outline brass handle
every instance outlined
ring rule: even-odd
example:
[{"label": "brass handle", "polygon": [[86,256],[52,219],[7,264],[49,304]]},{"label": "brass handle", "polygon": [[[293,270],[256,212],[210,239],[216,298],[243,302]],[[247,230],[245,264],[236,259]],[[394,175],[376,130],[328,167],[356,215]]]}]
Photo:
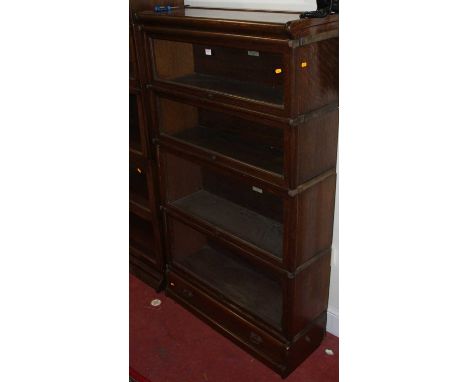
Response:
[{"label": "brass handle", "polygon": [[264,342],[263,341],[262,337],[257,334],[253,332],[250,332],[250,338],[249,338],[251,342],[257,345],[258,345]]},{"label": "brass handle", "polygon": [[182,293],[183,296],[187,298],[191,298],[193,297],[193,293],[189,290],[185,289],[183,289],[181,293]]}]

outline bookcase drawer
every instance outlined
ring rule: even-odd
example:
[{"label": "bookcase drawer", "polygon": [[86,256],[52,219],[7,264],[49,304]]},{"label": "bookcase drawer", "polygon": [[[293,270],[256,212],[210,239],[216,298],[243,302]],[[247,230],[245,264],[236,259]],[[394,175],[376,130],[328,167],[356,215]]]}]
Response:
[{"label": "bookcase drawer", "polygon": [[259,353],[269,361],[279,364],[284,363],[285,346],[282,342],[254,324],[244,319],[231,310],[224,304],[211,297],[200,289],[189,282],[183,277],[179,277],[174,271],[169,270],[167,275],[168,283],[168,294],[181,300],[186,304],[209,320],[211,324],[224,334],[232,337],[252,351]]}]

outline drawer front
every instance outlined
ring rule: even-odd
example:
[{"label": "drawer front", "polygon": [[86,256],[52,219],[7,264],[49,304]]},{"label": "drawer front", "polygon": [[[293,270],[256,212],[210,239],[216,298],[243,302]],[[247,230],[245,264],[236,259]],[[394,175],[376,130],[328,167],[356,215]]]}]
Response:
[{"label": "drawer front", "polygon": [[261,329],[239,316],[205,293],[170,270],[168,273],[168,290],[169,294],[174,294],[200,313],[208,319],[226,334],[236,339],[269,361],[279,365],[284,364],[285,360],[285,353],[286,345],[282,343]]}]

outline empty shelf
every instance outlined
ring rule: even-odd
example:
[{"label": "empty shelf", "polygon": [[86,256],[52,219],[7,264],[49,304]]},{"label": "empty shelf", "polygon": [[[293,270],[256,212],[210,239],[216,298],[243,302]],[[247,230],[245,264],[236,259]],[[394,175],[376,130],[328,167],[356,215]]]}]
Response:
[{"label": "empty shelf", "polygon": [[203,190],[197,192],[171,203],[182,210],[187,212],[235,235],[244,240],[253,244],[262,249],[263,249],[280,258],[282,257],[283,230],[283,225],[276,221],[261,215],[253,211]]}]

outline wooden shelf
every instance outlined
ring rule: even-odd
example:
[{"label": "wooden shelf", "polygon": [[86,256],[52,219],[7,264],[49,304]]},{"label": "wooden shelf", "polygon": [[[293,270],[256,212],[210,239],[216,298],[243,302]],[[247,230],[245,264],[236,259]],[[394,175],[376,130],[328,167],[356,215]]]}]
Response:
[{"label": "wooden shelf", "polygon": [[281,285],[278,280],[273,280],[253,267],[247,262],[223,248],[206,245],[195,254],[186,257],[180,262],[181,266],[211,288],[218,291],[224,297],[253,315],[258,317],[277,329],[281,329],[282,313],[282,296]]},{"label": "wooden shelf", "polygon": [[177,83],[222,93],[239,97],[263,102],[280,106],[283,104],[283,89],[280,87],[274,87],[262,84],[237,80],[210,75],[194,73],[189,75],[172,79],[171,82]]},{"label": "wooden shelf", "polygon": [[278,258],[282,258],[283,234],[283,225],[276,221],[204,190],[199,191],[173,202],[172,205],[189,214],[193,215],[235,235],[244,240],[262,249],[267,251]]}]

